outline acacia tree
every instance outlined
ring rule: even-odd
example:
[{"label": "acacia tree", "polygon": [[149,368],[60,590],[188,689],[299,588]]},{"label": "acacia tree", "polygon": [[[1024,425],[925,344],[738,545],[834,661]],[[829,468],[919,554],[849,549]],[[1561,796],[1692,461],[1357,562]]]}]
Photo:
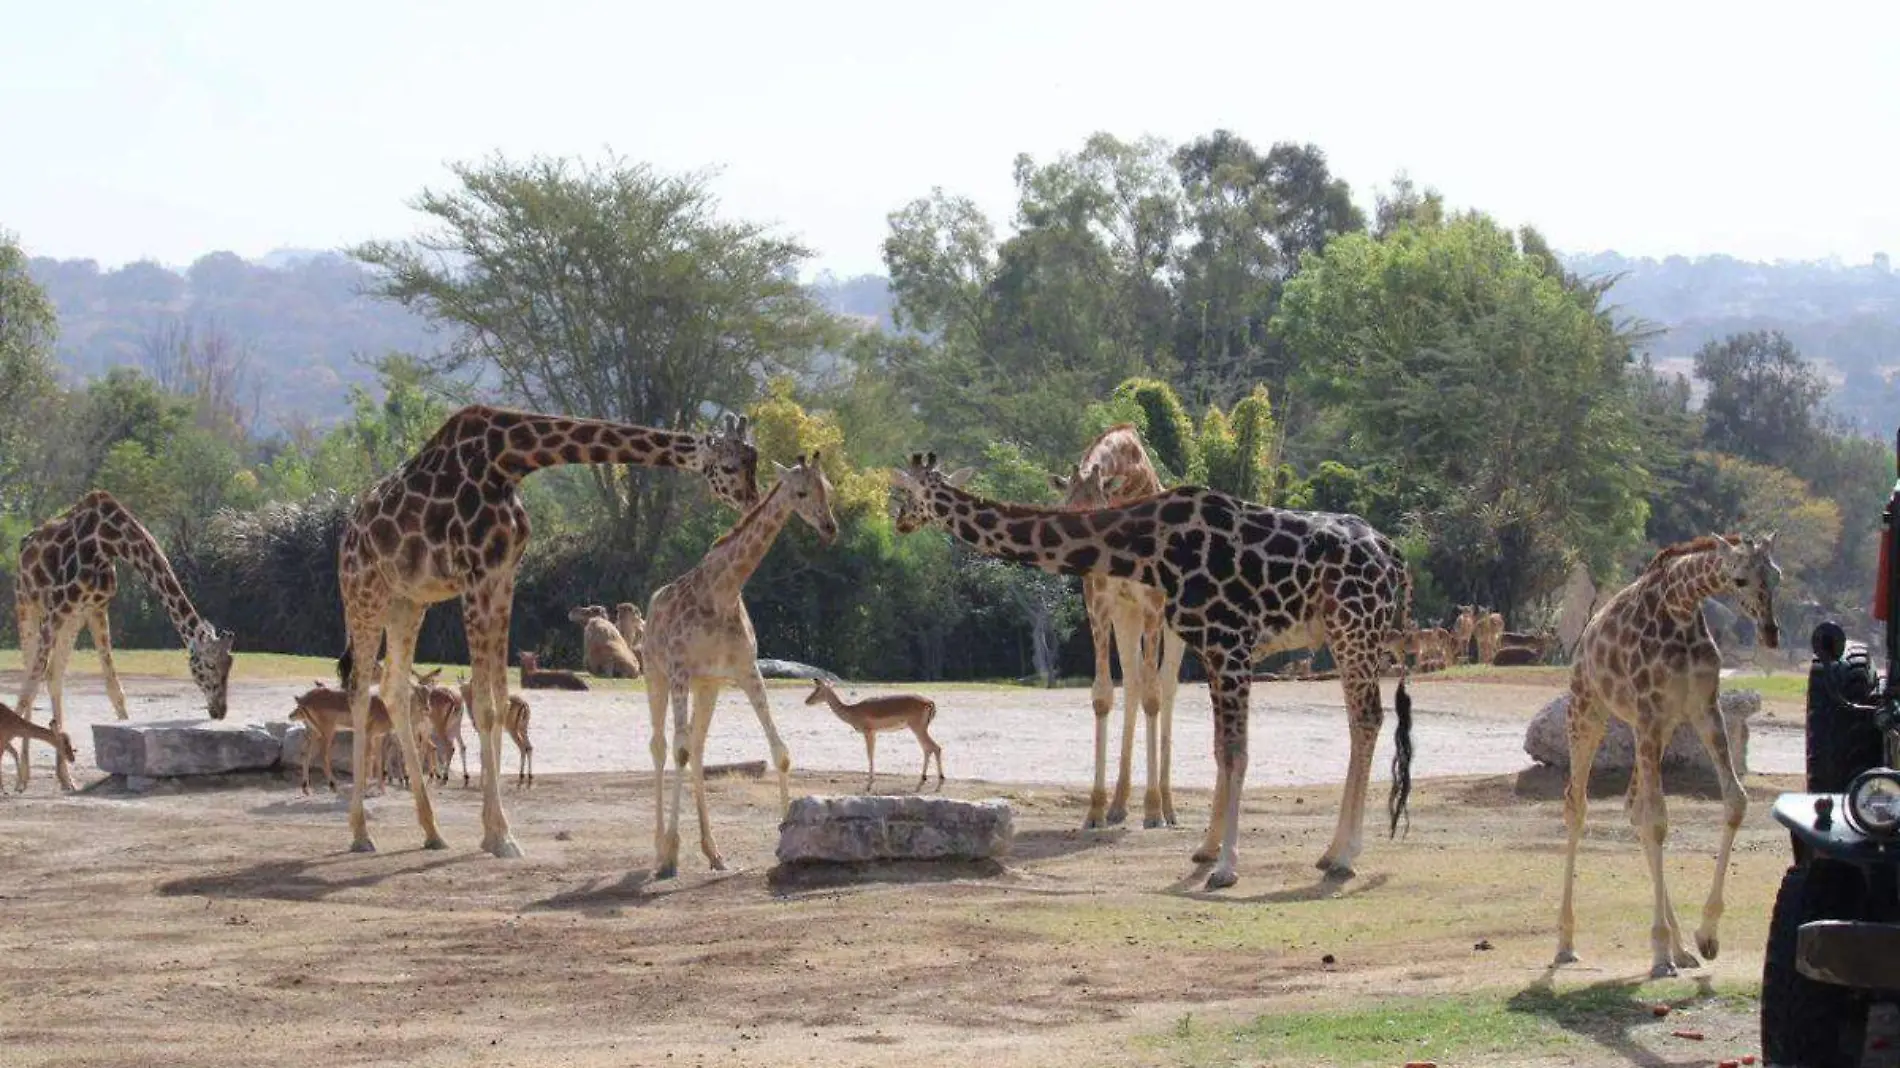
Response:
[{"label": "acacia tree", "polygon": [[[673,175],[611,156],[600,163],[539,157],[521,163],[499,157],[453,166],[459,188],[425,191],[413,204],[434,227],[411,241],[367,243],[352,253],[383,273],[377,292],[450,328],[451,344],[432,364],[443,373],[461,373],[492,380],[510,400],[538,409],[661,427],[689,427],[718,412],[742,410],[767,376],[804,369],[814,352],[836,339],[837,324],[797,281],[797,270],[810,251],[754,223],[721,218],[705,173]],[[648,561],[679,513],[688,481],[635,466],[619,470],[603,466],[590,472],[610,534],[637,561]]]}]

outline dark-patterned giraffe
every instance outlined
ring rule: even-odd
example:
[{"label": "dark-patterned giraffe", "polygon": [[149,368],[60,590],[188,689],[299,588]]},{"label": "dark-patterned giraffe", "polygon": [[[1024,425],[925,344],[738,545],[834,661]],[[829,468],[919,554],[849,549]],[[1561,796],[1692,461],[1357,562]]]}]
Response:
[{"label": "dark-patterned giraffe", "polygon": [[1773,533],[1757,541],[1731,535],[1699,538],[1660,550],[1637,579],[1614,595],[1588,622],[1579,640],[1571,674],[1568,725],[1570,768],[1565,800],[1567,843],[1556,964],[1575,962],[1573,897],[1576,855],[1585,820],[1591,766],[1613,715],[1631,725],[1634,737],[1634,763],[1626,801],[1628,816],[1644,849],[1653,884],[1652,977],[1664,977],[1700,963],[1686,948],[1663,880],[1662,849],[1668,826],[1660,773],[1663,749],[1682,723],[1690,723],[1710,755],[1723,796],[1725,820],[1711,888],[1696,937],[1699,950],[1710,959],[1718,954],[1717,926],[1724,907],[1724,882],[1734,837],[1748,806],[1717,699],[1722,658],[1701,611],[1704,598],[1732,592],[1759,629],[1764,646],[1778,648],[1778,629],[1773,617],[1773,593],[1781,573],[1771,557]]},{"label": "dark-patterned giraffe", "polygon": [[[1411,582],[1400,553],[1390,540],[1356,516],[1272,509],[1201,487],[1181,487],[1118,507],[1076,513],[988,501],[960,488],[971,472],[942,473],[933,454],[914,454],[908,467],[892,471],[896,528],[904,534],[934,522],[984,554],[1065,574],[1103,573],[1163,590],[1167,625],[1200,655],[1208,675],[1215,716],[1216,788],[1213,817],[1196,861],[1217,861],[1206,885],[1217,889],[1235,884],[1239,808],[1247,761],[1247,722],[1253,660],[1279,650],[1331,646],[1345,692],[1351,736],[1351,757],[1337,832],[1317,866],[1336,877],[1346,877],[1359,850],[1372,753],[1383,717],[1378,675],[1410,629]],[[1397,724],[1389,814],[1393,834],[1404,814],[1410,786],[1410,703],[1402,673],[1395,697]]]},{"label": "dark-patterned giraffe", "polygon": [[[129,511],[109,493],[98,489],[85,495],[66,512],[41,525],[22,539],[16,605],[25,674],[17,712],[30,720],[39,685],[45,682],[52,708],[52,728],[64,731],[63,679],[79,629],[89,627],[100,657],[109,698],[119,720],[127,719],[125,699],[112,658],[108,606],[117,589],[115,561],[125,561],[144,578],[161,601],[186,648],[192,676],[204,694],[211,719],[224,719],[234,636],[204,621],[184,592],[158,542]],[[65,789],[76,788],[63,753],[56,764],[58,780]],[[22,738],[18,782],[24,790],[30,765]]]},{"label": "dark-patterned giraffe", "polygon": [[[348,643],[339,666],[351,700],[354,768],[369,767],[366,751],[370,680],[353,665],[375,663],[379,644],[387,637],[387,655],[381,676],[407,766],[420,767],[407,694],[415,644],[428,605],[460,595],[471,661],[470,707],[480,739],[483,774],[483,849],[498,857],[519,857],[499,796],[499,758],[507,689],[507,645],[516,570],[529,538],[529,519],[516,491],[521,478],[536,470],[561,464],[616,463],[699,471],[719,497],[743,509],[756,502],[757,451],[747,440],[746,420],[729,418],[718,432],[697,434],[471,405],[455,412],[415,455],[360,496],[340,538],[339,571]],[[364,808],[365,776],[354,776],[350,813],[353,851],[374,851]],[[412,790],[427,849],[446,848],[438,831],[426,783],[419,779]]]},{"label": "dark-patterned giraffe", "polygon": [[[1093,572],[1082,579],[1095,659],[1092,703],[1095,716],[1094,779],[1085,829],[1122,823],[1130,793],[1136,703],[1139,699],[1146,722],[1147,787],[1144,797],[1144,827],[1176,825],[1171,793],[1171,724],[1184,647],[1180,639],[1163,625],[1164,599],[1160,590]],[[1111,428],[1090,444],[1070,477],[1051,476],[1052,485],[1063,494],[1064,509],[1089,510],[1123,504],[1161,492],[1161,482],[1134,426],[1123,424]],[[1117,780],[1112,802],[1106,792],[1107,739],[1115,689],[1109,658],[1112,647],[1122,666],[1125,710]]]}]

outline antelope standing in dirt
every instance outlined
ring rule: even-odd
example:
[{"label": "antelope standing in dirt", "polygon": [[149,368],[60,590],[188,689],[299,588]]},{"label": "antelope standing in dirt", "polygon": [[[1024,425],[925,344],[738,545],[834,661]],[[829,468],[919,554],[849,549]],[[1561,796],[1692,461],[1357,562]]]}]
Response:
[{"label": "antelope standing in dirt", "polygon": [[868,768],[866,793],[873,792],[875,779],[875,740],[878,732],[908,728],[916,737],[923,752],[923,766],[918,785],[920,791],[927,781],[931,758],[935,755],[938,771],[938,788],[943,786],[942,747],[928,734],[928,725],[935,718],[936,706],[930,699],[914,694],[887,695],[846,703],[824,679],[814,679],[814,690],[805,700],[806,705],[827,704],[833,713],[864,735],[867,753]]}]

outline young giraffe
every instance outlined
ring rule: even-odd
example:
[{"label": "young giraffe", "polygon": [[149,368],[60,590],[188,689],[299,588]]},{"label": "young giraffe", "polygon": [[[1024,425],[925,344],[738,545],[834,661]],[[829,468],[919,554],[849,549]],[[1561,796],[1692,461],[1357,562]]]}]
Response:
[{"label": "young giraffe", "polygon": [[[1172,718],[1184,646],[1163,624],[1164,595],[1159,590],[1094,572],[1083,578],[1084,598],[1096,660],[1092,697],[1095,720],[1095,776],[1084,829],[1119,824],[1125,819],[1131,784],[1136,701],[1139,694],[1146,725],[1147,788],[1144,797],[1144,827],[1175,826],[1170,784]],[[1051,476],[1051,484],[1065,495],[1061,507],[1075,512],[1121,505],[1162,491],[1159,478],[1134,426],[1123,424],[1111,428],[1090,445],[1070,477]],[[1108,727],[1115,689],[1109,658],[1112,646],[1122,666],[1125,710],[1117,782],[1112,802],[1108,800],[1105,781]]]},{"label": "young giraffe", "polygon": [[1717,925],[1724,908],[1723,889],[1733,840],[1746,811],[1747,798],[1736,772],[1717,699],[1721,658],[1699,606],[1705,597],[1733,592],[1770,650],[1778,647],[1778,629],[1773,616],[1773,593],[1781,573],[1771,557],[1773,533],[1757,541],[1731,535],[1705,537],[1663,548],[1636,580],[1613,596],[1586,625],[1579,642],[1571,675],[1568,726],[1570,769],[1565,799],[1565,821],[1568,834],[1556,964],[1575,962],[1573,898],[1576,855],[1584,824],[1590,769],[1612,715],[1630,724],[1635,738],[1635,763],[1625,800],[1629,818],[1644,849],[1654,889],[1651,976],[1666,977],[1700,962],[1686,950],[1664,883],[1662,849],[1668,826],[1660,773],[1663,748],[1683,722],[1691,723],[1710,755],[1722,791],[1725,820],[1711,889],[1696,936],[1699,951],[1711,960],[1718,955]]},{"label": "young giraffe", "polygon": [[[960,488],[972,472],[967,468],[945,476],[932,454],[913,454],[908,467],[892,471],[896,528],[906,534],[932,521],[987,555],[1060,573],[1085,574],[1099,572],[1163,590],[1166,624],[1199,654],[1209,677],[1215,716],[1216,788],[1213,819],[1195,860],[1217,862],[1206,883],[1211,890],[1235,884],[1240,797],[1247,765],[1247,724],[1252,662],[1274,651],[1331,645],[1345,691],[1351,735],[1351,757],[1337,832],[1317,866],[1335,877],[1347,877],[1361,845],[1364,803],[1372,753],[1383,717],[1378,684],[1380,670],[1408,633],[1411,585],[1402,557],[1391,541],[1356,516],[1271,509],[1201,487],[1180,487],[1127,505],[1088,512],[1070,512],[988,501]],[[1397,727],[1389,817],[1395,835],[1409,796],[1411,703],[1402,673],[1395,697]]]},{"label": "young giraffe", "polygon": [[[339,540],[339,570],[348,644],[338,666],[351,700],[355,768],[367,767],[368,673],[351,670],[356,663],[375,664],[379,643],[386,637],[385,694],[407,766],[420,767],[408,698],[414,649],[427,605],[461,595],[471,664],[471,712],[480,739],[483,774],[483,849],[498,857],[520,857],[499,798],[499,764],[507,686],[507,644],[516,570],[529,538],[529,520],[516,489],[521,479],[535,470],[563,464],[614,463],[698,471],[719,497],[744,508],[756,501],[756,451],[746,439],[746,421],[729,417],[722,429],[705,435],[476,405],[454,412],[412,458],[361,494]],[[354,777],[350,810],[353,852],[374,851],[364,808],[365,777]],[[426,849],[447,848],[438,830],[425,781],[412,790]]]},{"label": "young giraffe", "polygon": [[[16,605],[25,676],[17,705],[18,714],[30,720],[39,685],[45,683],[52,708],[52,729],[64,731],[63,679],[79,629],[89,627],[102,664],[108,696],[118,720],[128,718],[125,699],[112,658],[108,608],[117,586],[114,561],[123,560],[141,575],[159,597],[186,647],[191,674],[206,697],[209,717],[223,720],[227,709],[227,689],[234,635],[203,620],[184,592],[157,541],[119,501],[103,490],[87,493],[66,512],[41,525],[22,538]],[[24,790],[30,766],[25,740],[21,741],[19,786]],[[64,789],[76,788],[64,759],[56,763],[58,780]]]},{"label": "young giraffe", "polygon": [[[652,728],[650,751],[655,769],[656,810],[654,879],[672,878],[678,870],[679,816],[684,780],[691,774],[704,856],[715,871],[726,868],[712,837],[702,770],[705,741],[721,683],[735,682],[751,703],[767,738],[778,779],[781,813],[789,804],[789,753],[773,724],[764,684],[757,667],[757,641],[741,592],[794,511],[829,545],[836,537],[837,525],[829,503],[830,488],[815,452],[808,463],[802,455],[790,469],[776,464],[776,485],[727,533],[719,538],[695,567],[651,596],[643,645]],[[666,713],[670,702],[673,711],[675,774],[669,822],[665,793]]]}]

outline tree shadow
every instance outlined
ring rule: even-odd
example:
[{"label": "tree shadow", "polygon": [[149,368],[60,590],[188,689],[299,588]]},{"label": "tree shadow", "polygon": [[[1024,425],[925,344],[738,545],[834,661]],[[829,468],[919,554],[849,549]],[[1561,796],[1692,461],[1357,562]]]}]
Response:
[{"label": "tree shadow", "polygon": [[346,853],[321,858],[262,862],[236,871],[182,878],[160,883],[156,889],[160,896],[201,896],[221,898],[245,898],[308,902],[322,901],[339,892],[376,886],[392,878],[425,873],[470,861],[483,854],[443,856],[416,848],[407,855],[433,858],[398,868],[330,875],[321,869],[372,856]]},{"label": "tree shadow", "polygon": [[1645,975],[1608,979],[1559,993],[1554,986],[1555,968],[1551,967],[1536,981],[1506,1001],[1507,1010],[1543,1018],[1566,1031],[1594,1042],[1618,1056],[1619,1062],[1651,1068],[1665,1068],[1676,1063],[1639,1044],[1632,1035],[1638,1026],[1655,1024],[1657,1017],[1650,1005],[1666,1005],[1671,1011],[1689,1007],[1714,995],[1711,978],[1705,975],[1694,975],[1695,991],[1676,997],[1636,997],[1637,990],[1651,979]]}]

